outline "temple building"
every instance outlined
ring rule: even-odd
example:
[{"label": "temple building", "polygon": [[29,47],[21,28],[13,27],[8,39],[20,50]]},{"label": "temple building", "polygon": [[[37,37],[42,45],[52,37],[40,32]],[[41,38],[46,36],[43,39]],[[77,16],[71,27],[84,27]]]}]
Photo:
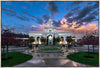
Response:
[{"label": "temple building", "polygon": [[[43,29],[45,30],[40,32],[36,31],[32,32],[29,33],[29,37],[31,37],[31,36],[35,38],[35,42],[32,43],[35,44],[41,44],[40,38],[42,37],[47,38],[45,39],[49,41],[47,41],[48,43],[49,44],[53,44],[53,37],[57,38],[55,37],[57,37],[61,38],[61,42],[60,40],[59,44],[67,44],[66,38],[67,36],[71,36],[71,32],[58,32],[56,31],[56,27],[55,27],[51,24],[53,24],[51,17],[49,20],[49,26],[47,26]],[[81,38],[71,38],[75,41],[76,41]]]}]

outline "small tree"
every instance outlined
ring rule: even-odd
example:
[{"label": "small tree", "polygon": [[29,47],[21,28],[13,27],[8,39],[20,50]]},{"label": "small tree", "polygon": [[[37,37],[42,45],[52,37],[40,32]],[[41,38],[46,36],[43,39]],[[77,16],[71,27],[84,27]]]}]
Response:
[{"label": "small tree", "polygon": [[92,46],[93,44],[93,54],[94,52],[94,47],[98,45],[99,45],[99,37],[97,33],[96,35],[96,31],[90,34],[92,35],[91,41]]},{"label": "small tree", "polygon": [[94,51],[94,45],[99,45],[99,37],[96,37],[92,34],[86,34],[85,37],[84,35],[82,39],[79,43],[79,44],[84,45],[88,45],[88,57],[89,55],[89,45],[93,45],[93,53]]},{"label": "small tree", "polygon": [[33,44],[31,43],[35,41],[34,37],[29,37],[29,43],[31,44]]},{"label": "small tree", "polygon": [[14,45],[14,43],[16,40],[13,36],[12,32],[11,34],[11,29],[3,29],[2,32],[2,39],[1,37],[2,41],[1,42],[3,43],[0,43],[4,46],[6,46],[6,55],[5,56],[7,60],[8,58],[8,45]]},{"label": "small tree", "polygon": [[55,37],[55,41],[58,45],[58,42],[62,41],[61,40],[58,36],[56,39]]},{"label": "small tree", "polygon": [[46,40],[44,37],[42,37],[40,38],[41,42],[45,44]]},{"label": "small tree", "polygon": [[71,36],[67,36],[66,39],[66,40],[68,43],[69,44],[73,41]]}]

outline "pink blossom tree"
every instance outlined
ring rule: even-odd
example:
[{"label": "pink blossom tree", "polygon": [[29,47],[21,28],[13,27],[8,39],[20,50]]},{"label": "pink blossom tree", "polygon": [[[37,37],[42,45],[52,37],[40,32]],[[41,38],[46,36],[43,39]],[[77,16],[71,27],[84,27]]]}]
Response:
[{"label": "pink blossom tree", "polygon": [[91,34],[85,34],[87,35],[83,36],[82,40],[79,41],[78,44],[83,45],[88,45],[88,55],[89,53],[89,45],[93,45],[93,54],[94,52],[94,47],[95,45],[99,45],[99,37],[94,35],[94,33],[89,33]]}]

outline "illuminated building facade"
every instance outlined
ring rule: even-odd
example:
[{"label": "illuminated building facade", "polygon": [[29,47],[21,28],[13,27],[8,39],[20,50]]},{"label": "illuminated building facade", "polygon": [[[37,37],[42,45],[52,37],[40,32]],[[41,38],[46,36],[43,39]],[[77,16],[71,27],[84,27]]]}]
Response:
[{"label": "illuminated building facade", "polygon": [[[32,43],[35,44],[41,44],[40,38],[42,37],[47,38],[45,39],[49,41],[47,41],[48,43],[49,44],[53,44],[54,38],[53,40],[54,36],[56,39],[57,37],[61,38],[61,42],[60,40],[59,44],[67,44],[66,38],[67,36],[71,36],[71,32],[58,32],[56,31],[56,27],[55,27],[51,24],[53,23],[50,17],[49,22],[49,26],[45,27],[44,30],[45,31],[40,32],[36,31],[34,32],[30,32],[29,34],[30,38],[31,36],[35,38],[35,42]],[[77,40],[77,38],[73,38],[75,39],[76,42]]]}]

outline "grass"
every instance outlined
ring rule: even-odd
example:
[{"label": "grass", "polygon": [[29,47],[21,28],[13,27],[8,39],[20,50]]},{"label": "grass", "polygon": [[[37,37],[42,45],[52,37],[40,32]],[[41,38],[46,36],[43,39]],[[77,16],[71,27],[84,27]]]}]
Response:
[{"label": "grass", "polygon": [[4,67],[10,67],[15,65],[20,64],[30,59],[32,59],[32,56],[30,55],[24,54],[17,52],[9,52],[8,55],[8,57],[13,57],[10,59],[4,60],[2,59],[6,56],[2,55],[1,58],[2,58],[1,62],[1,66]]},{"label": "grass", "polygon": [[66,57],[69,58],[69,59],[83,64],[95,66],[99,66],[99,53],[93,53],[95,54],[90,53],[90,56],[93,56],[95,58],[87,58],[83,56],[88,56],[88,52],[79,52],[77,53],[71,54]]},{"label": "grass", "polygon": [[48,47],[44,48],[41,48],[41,50],[60,50],[60,48],[54,47]]}]

